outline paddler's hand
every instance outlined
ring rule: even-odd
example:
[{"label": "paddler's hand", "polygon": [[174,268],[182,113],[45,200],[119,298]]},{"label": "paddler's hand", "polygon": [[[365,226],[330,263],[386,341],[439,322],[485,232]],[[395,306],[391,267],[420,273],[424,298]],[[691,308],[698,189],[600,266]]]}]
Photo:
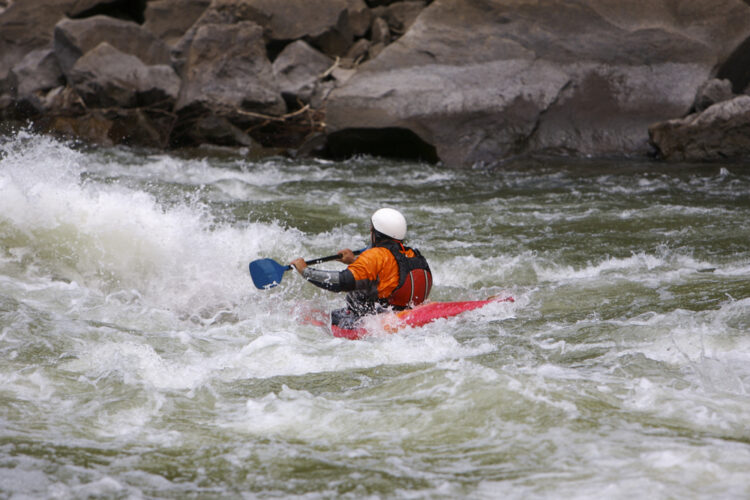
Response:
[{"label": "paddler's hand", "polygon": [[338,259],[338,260],[348,265],[349,264],[353,263],[356,259],[356,257],[351,250],[347,248],[339,251],[338,254],[342,256]]},{"label": "paddler's hand", "polygon": [[301,274],[307,266],[306,262],[305,262],[304,258],[298,258],[293,261],[289,264],[291,265]]}]

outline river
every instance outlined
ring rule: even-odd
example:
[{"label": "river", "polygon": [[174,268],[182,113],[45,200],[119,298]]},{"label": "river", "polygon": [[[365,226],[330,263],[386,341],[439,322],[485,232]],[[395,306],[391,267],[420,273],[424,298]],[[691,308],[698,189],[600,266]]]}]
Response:
[{"label": "river", "polygon": [[[749,498],[750,487],[750,170],[745,164],[673,165],[631,161],[528,160],[504,169],[461,170],[366,157],[343,162],[274,158],[258,160],[220,150],[172,154],[116,149],[90,149],[23,131],[0,137],[0,498],[429,498],[514,499]],[[327,329],[302,322],[307,310],[340,308],[344,297],[317,289],[291,271],[273,290],[254,289],[247,268],[251,260],[268,257],[283,263],[365,246],[371,212],[384,205],[402,209],[409,222],[408,242],[426,254],[434,273],[433,300],[464,300],[506,293],[516,299],[392,335],[379,331],[359,342],[334,338]],[[335,261],[318,267],[341,269]]]}]

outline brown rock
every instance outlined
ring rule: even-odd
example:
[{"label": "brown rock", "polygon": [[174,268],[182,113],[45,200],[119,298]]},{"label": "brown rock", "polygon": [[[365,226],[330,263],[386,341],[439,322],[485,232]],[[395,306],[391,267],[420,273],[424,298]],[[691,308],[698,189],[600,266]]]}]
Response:
[{"label": "brown rock", "polygon": [[652,125],[649,129],[650,140],[658,150],[661,157],[670,161],[707,161],[733,159],[746,159],[750,157],[750,96],[743,95],[712,105],[701,113],[692,114],[685,118],[666,121]]}]

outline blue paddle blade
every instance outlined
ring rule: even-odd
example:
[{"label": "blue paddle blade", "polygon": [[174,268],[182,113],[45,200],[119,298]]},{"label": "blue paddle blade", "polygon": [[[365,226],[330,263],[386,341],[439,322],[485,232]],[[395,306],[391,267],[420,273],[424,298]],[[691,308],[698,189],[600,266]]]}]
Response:
[{"label": "blue paddle blade", "polygon": [[253,261],[249,265],[249,269],[253,283],[259,289],[265,289],[274,287],[281,282],[284,272],[289,269],[289,266],[283,266],[271,259],[266,258]]}]

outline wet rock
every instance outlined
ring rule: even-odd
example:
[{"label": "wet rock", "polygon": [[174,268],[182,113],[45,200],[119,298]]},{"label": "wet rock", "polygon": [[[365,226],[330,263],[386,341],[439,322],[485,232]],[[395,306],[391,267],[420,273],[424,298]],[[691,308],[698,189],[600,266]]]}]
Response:
[{"label": "wet rock", "polygon": [[113,143],[117,144],[134,145],[159,149],[165,148],[169,145],[172,129],[176,119],[173,114],[152,108],[140,108],[136,109],[122,109],[110,110],[106,116],[113,122],[108,134]]},{"label": "wet rock", "polygon": [[650,140],[658,150],[661,157],[670,161],[705,161],[746,158],[750,156],[750,96],[744,95],[712,105],[702,112],[693,114],[685,118],[666,121],[652,125],[649,129]]},{"label": "wet rock", "polygon": [[125,109],[91,110],[83,114],[73,116],[67,115],[52,115],[44,119],[41,123],[42,127],[55,135],[82,140],[94,144],[105,146],[112,146],[117,144],[136,145],[145,147],[164,148],[168,146],[170,134],[175,120],[175,116],[157,109]]},{"label": "wet rock", "polygon": [[120,20],[104,16],[96,16],[79,20],[64,20],[56,25],[54,33],[54,50],[63,73],[67,76],[72,67],[80,57],[104,41],[122,53],[133,55],[147,65],[167,65],[171,62],[169,49],[167,45],[141,26],[133,22]]},{"label": "wet rock", "polygon": [[135,56],[123,53],[107,43],[103,42],[80,58],[68,72],[70,83],[89,107],[119,107],[126,108],[150,106],[171,109],[178,96],[181,81],[171,67],[166,65],[147,65]]},{"label": "wet rock", "polygon": [[700,112],[717,103],[731,99],[734,95],[732,91],[732,83],[727,79],[711,79],[699,87],[695,98],[694,107],[695,111]]},{"label": "wet rock", "polygon": [[273,70],[279,90],[288,102],[295,103],[298,99],[304,103],[308,103],[322,74],[333,65],[334,61],[315,49],[305,42],[300,40],[288,45],[279,55],[273,63]]},{"label": "wet rock", "polygon": [[175,45],[182,37],[195,23],[211,4],[210,0],[158,0],[148,2],[145,13],[145,22],[143,27],[171,46]]},{"label": "wet rock", "polygon": [[113,125],[112,120],[106,118],[101,110],[82,115],[72,116],[65,116],[53,115],[43,120],[42,125],[45,129],[54,134],[68,138],[85,141],[91,143],[106,146],[111,146],[115,144],[109,136],[109,132]]},{"label": "wet rock", "polygon": [[346,84],[334,90],[329,97],[326,120],[333,150],[347,141],[347,130],[360,137],[368,130],[381,137],[380,129],[407,131],[436,148],[439,159],[451,165],[493,164],[515,155],[537,153],[589,156],[649,154],[648,125],[667,117],[684,116],[692,107],[696,90],[737,45],[750,36],[750,7],[742,0],[729,0],[718,4],[701,1],[679,6],[668,0],[604,3],[594,0],[578,0],[570,2],[539,2],[535,1],[466,3],[458,0],[436,0],[419,14],[411,29],[372,60],[364,64]]},{"label": "wet rock", "polygon": [[245,146],[250,147],[254,145],[254,141],[245,133],[225,118],[213,115],[209,115],[199,118],[189,133],[194,133],[193,140],[197,143],[203,143],[208,142],[212,144],[230,146]]}]

